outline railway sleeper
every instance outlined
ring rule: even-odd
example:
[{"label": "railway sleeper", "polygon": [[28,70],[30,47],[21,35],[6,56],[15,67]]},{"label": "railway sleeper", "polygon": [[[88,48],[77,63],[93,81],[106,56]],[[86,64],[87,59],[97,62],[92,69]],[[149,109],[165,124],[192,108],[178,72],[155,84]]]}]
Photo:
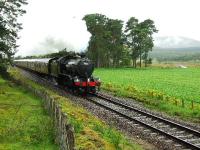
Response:
[{"label": "railway sleeper", "polygon": [[149,122],[147,117],[143,116],[145,117],[140,117],[139,119],[141,120],[139,121],[145,122]]},{"label": "railway sleeper", "polygon": [[141,120],[145,117],[146,119],[146,116],[135,116],[137,117],[132,117],[137,120]]},{"label": "railway sleeper", "polygon": [[178,132],[174,132],[174,133],[179,135],[180,134],[185,134],[185,131],[176,131]]},{"label": "railway sleeper", "polygon": [[158,140],[164,140],[166,138],[164,136],[160,136],[159,135]]},{"label": "railway sleeper", "polygon": [[164,129],[166,129],[164,128],[169,129],[170,126],[168,125],[164,125],[159,127]]},{"label": "railway sleeper", "polygon": [[154,132],[149,134],[152,136],[153,138],[153,136],[157,136],[159,134]]},{"label": "railway sleeper", "polygon": [[200,147],[200,143],[199,143],[195,144],[195,145]]},{"label": "railway sleeper", "polygon": [[164,142],[168,143],[172,143],[173,141],[174,140],[166,139],[168,140],[164,140]]},{"label": "railway sleeper", "polygon": [[187,135],[180,135],[176,136],[177,138],[186,139],[193,137],[193,135],[191,134]]},{"label": "railway sleeper", "polygon": [[152,131],[148,129],[144,129],[143,132],[148,133]]},{"label": "railway sleeper", "polygon": [[[140,124],[131,122],[130,121],[131,125],[135,127],[136,126],[140,126]],[[128,121],[128,123],[129,123],[129,122]]]},{"label": "railway sleeper", "polygon": [[147,116],[146,121],[150,123],[152,122],[152,118],[148,118]]},{"label": "railway sleeper", "polygon": [[182,145],[178,144],[174,144],[175,147],[182,147]]},{"label": "railway sleeper", "polygon": [[169,133],[167,134],[171,134],[170,130],[169,132],[170,128],[165,128],[159,127],[161,131],[162,130],[164,132]]},{"label": "railway sleeper", "polygon": [[193,143],[195,143],[200,140],[199,138],[193,138],[191,139],[186,139],[185,141]]},{"label": "railway sleeper", "polygon": [[155,124],[159,122],[157,120],[154,120],[153,119],[152,124]]},{"label": "railway sleeper", "polygon": [[141,126],[139,126],[138,125],[137,129],[141,130],[145,128]]},{"label": "railway sleeper", "polygon": [[170,128],[169,132],[176,133],[174,132],[179,130],[178,129],[173,127],[174,128]]},{"label": "railway sleeper", "polygon": [[159,123],[155,124],[161,127],[162,125],[166,125],[162,122],[157,122]]}]

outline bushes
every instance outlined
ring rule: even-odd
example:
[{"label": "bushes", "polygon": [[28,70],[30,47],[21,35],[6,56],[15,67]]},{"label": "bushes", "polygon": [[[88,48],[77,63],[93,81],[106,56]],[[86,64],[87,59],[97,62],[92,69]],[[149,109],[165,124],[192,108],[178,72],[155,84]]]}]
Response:
[{"label": "bushes", "polygon": [[7,66],[4,64],[0,63],[0,75],[8,75],[7,70]]}]

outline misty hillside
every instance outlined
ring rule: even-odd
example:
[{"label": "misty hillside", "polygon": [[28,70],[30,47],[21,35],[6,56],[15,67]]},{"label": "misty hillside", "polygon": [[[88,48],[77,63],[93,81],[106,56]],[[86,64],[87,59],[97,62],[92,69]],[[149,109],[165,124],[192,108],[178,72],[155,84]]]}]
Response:
[{"label": "misty hillside", "polygon": [[150,54],[151,57],[159,61],[199,61],[200,59],[200,41],[195,40],[193,39],[182,37],[156,37],[154,43],[155,46]]},{"label": "misty hillside", "polygon": [[152,52],[150,52],[150,57],[159,61],[196,61],[194,62],[198,61],[199,63],[200,59],[200,47],[198,48],[170,48],[172,49],[168,48],[164,49],[165,48],[154,48]]},{"label": "misty hillside", "polygon": [[169,51],[173,51],[182,52],[186,52],[190,53],[191,51],[191,53],[196,52],[200,52],[200,47],[190,47],[176,48],[166,48],[154,47],[153,50],[156,51],[161,51],[159,52],[166,51],[164,52]]},{"label": "misty hillside", "polygon": [[191,48],[196,47],[200,47],[200,41],[194,39],[183,37],[168,36],[164,36],[162,37],[155,37],[154,39],[154,43],[155,47],[164,48],[186,48],[190,47]]}]

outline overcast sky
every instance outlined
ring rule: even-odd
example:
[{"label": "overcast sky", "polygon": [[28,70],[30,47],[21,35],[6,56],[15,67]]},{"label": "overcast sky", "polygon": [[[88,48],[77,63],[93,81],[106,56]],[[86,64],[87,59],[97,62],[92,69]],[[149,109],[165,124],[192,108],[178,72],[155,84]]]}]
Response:
[{"label": "overcast sky", "polygon": [[[20,20],[23,24],[24,29],[20,31],[20,39],[17,41],[20,46],[17,55],[29,55],[47,53],[51,51],[55,51],[55,48],[60,49],[65,47],[69,47],[78,51],[85,49],[87,46],[90,35],[87,31],[85,23],[82,19],[84,15],[92,13],[100,13],[105,15],[110,18],[116,19],[120,19],[126,22],[132,15],[142,21],[149,18],[155,21],[155,24],[159,31],[155,36],[182,36],[200,40],[200,1],[198,0],[28,0],[29,4],[25,7],[27,12]],[[46,43],[50,43],[48,47],[44,46]]]}]

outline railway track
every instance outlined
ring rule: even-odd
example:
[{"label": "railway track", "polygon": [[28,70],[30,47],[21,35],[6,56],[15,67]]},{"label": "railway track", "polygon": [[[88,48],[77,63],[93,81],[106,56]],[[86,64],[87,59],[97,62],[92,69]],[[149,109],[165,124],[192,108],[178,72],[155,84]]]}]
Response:
[{"label": "railway track", "polygon": [[[87,97],[87,100],[93,103],[122,117],[128,119],[130,124],[138,125],[139,126],[143,126],[148,129],[155,133],[160,133],[158,134],[163,135],[171,140],[175,141],[175,142],[181,144],[176,146],[178,147],[183,145],[185,148],[191,149],[200,150],[200,132],[191,128],[189,128],[185,126],[166,119],[138,109],[128,105],[121,102],[116,98],[111,97],[103,94],[102,93],[99,93],[95,94],[91,94]],[[53,88],[58,91],[60,90],[62,94],[65,90],[61,87],[57,86],[53,83],[47,79],[42,78],[39,76],[26,71],[27,76],[34,78],[35,81],[41,83],[45,83]]]},{"label": "railway track", "polygon": [[97,97],[98,99],[91,97],[86,98],[93,103],[110,111],[114,112],[114,113],[123,117],[135,123],[135,122],[151,130],[167,137],[168,138],[173,140],[179,143],[181,145],[176,145],[178,146],[182,145],[190,149],[200,150],[200,132],[177,123],[171,121],[160,117],[141,110],[139,110],[135,108],[119,102],[118,99],[99,93],[90,95]]}]

